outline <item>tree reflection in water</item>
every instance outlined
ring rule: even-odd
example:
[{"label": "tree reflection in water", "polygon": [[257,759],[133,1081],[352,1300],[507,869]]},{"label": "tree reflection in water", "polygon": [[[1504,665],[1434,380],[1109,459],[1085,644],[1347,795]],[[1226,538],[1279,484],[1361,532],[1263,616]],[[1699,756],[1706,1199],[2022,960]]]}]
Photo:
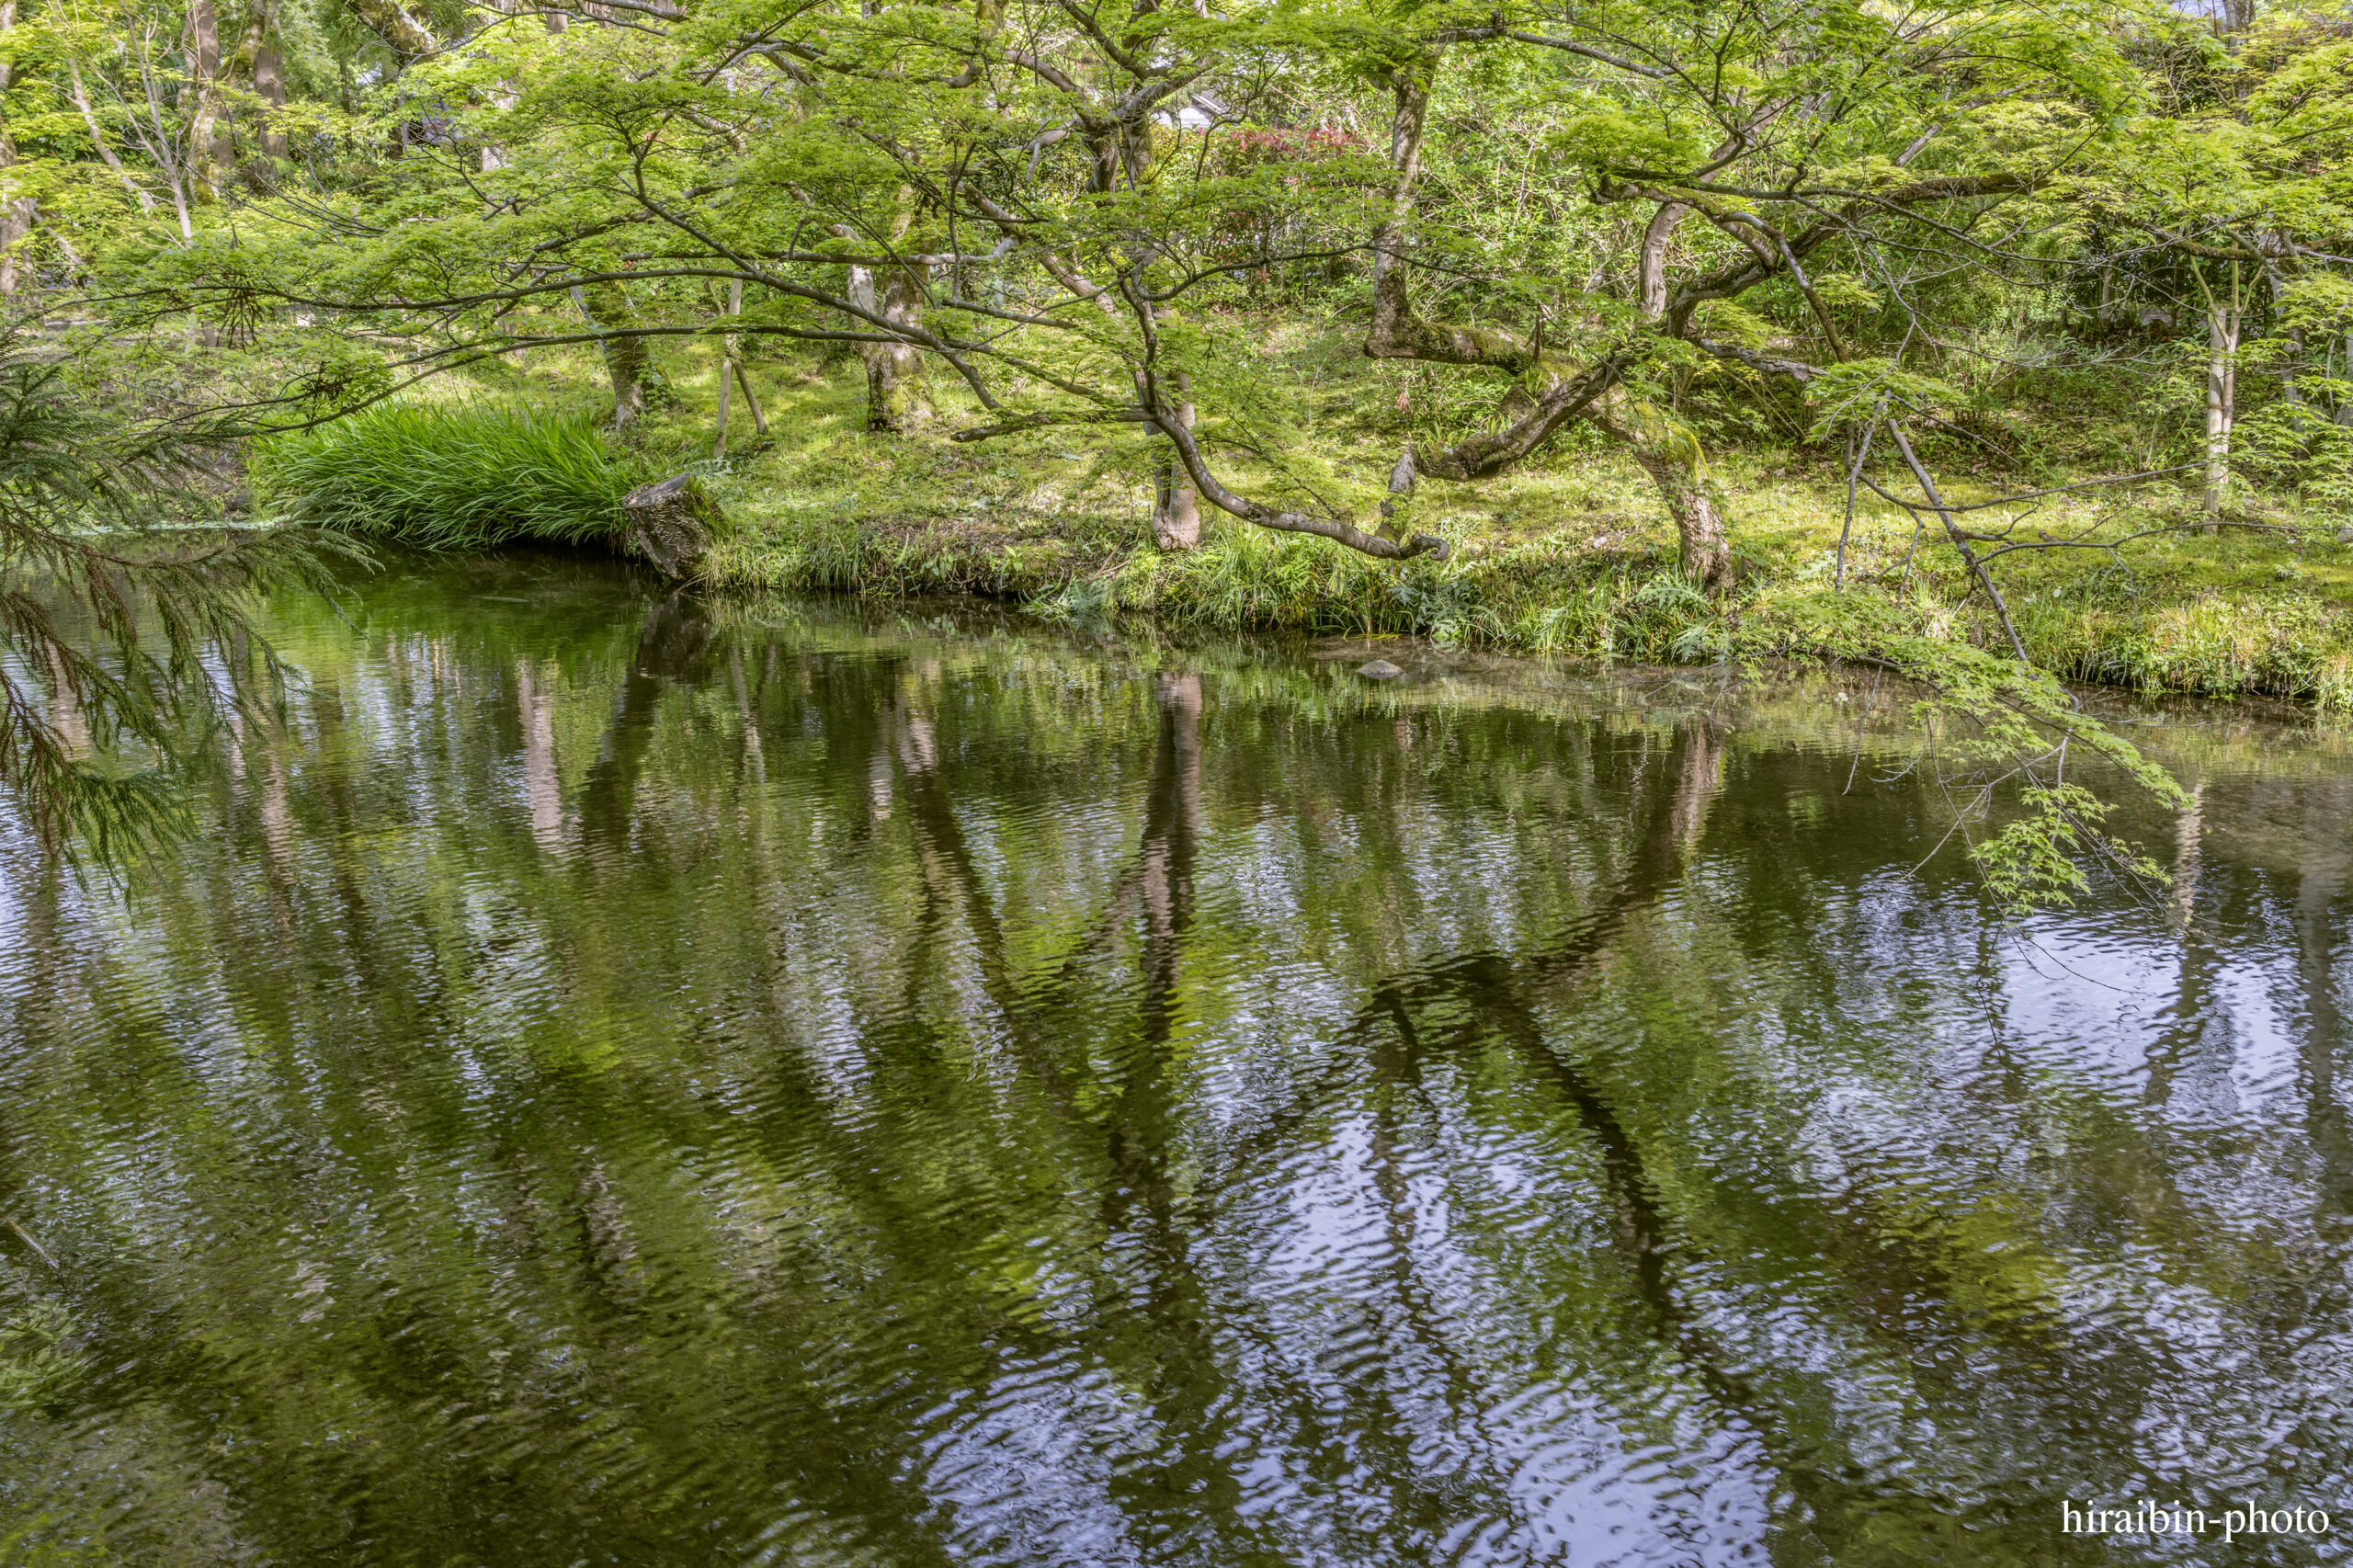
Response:
[{"label": "tree reflection in water", "polygon": [[[2101,902],[2006,937],[1941,865],[1910,873],[1938,810],[1916,780],[1856,787],[1858,732],[1817,689],[1631,686],[1523,670],[1383,689],[1282,649],[1110,644],[831,606],[642,601],[625,576],[519,559],[492,602],[457,568],[369,584],[364,626],[289,624],[312,685],[280,733],[236,736],[194,845],[120,888],[78,887],[6,841],[0,1151],[0,1498],[54,1561],[1259,1564],[2116,1562],[2057,1532],[2061,1500],[2336,1500],[2348,1473],[2345,889],[2353,763],[2324,741],[2179,731],[2198,803],[2175,841],[2182,909]],[[2245,1561],[2327,1561],[2328,1544],[2269,1540]],[[2210,1562],[2210,1543],[2137,1543],[2147,1561]],[[1899,759],[1902,733],[1868,733],[1866,769]]]}]

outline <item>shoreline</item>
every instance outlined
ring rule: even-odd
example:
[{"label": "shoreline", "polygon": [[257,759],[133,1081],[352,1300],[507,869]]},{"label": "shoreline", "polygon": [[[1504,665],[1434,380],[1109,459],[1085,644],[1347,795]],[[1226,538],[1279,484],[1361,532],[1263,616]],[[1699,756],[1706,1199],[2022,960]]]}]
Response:
[{"label": "shoreline", "polygon": [[[1086,622],[1137,614],[1174,627],[1373,638],[1419,637],[1439,646],[1685,668],[1771,661],[1869,663],[1878,648],[1945,644],[1998,651],[2007,641],[1983,597],[1963,594],[1957,563],[1917,560],[1892,581],[1881,539],[1855,542],[1848,584],[1835,590],[1822,563],[1743,560],[1742,582],[1725,600],[1710,601],[1681,579],[1666,541],[1637,531],[1599,551],[1565,532],[1496,540],[1459,540],[1449,561],[1376,562],[1318,541],[1214,524],[1198,550],[1164,554],[1141,537],[1141,528],[1096,516],[1035,514],[989,525],[921,517],[837,517],[820,520],[754,513],[712,544],[695,580],[720,589],[845,592],[895,599],[956,593],[1006,602],[1048,620]],[[2263,593],[2141,579],[2120,588],[2112,564],[2085,570],[2064,551],[2007,585],[2010,614],[2034,661],[2063,682],[2148,697],[2268,698],[2327,717],[2353,710],[2353,607],[2311,592]],[[2353,554],[2332,540],[2285,545],[2270,530],[2234,529],[2236,553],[2260,557],[2289,588],[2294,560],[2316,551]]]}]

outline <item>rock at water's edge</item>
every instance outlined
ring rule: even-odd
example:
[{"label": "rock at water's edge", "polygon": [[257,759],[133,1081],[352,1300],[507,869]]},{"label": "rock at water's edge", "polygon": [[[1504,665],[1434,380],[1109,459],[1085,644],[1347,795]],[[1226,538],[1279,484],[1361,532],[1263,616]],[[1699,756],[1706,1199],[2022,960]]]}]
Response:
[{"label": "rock at water's edge", "polygon": [[623,542],[628,552],[645,558],[670,578],[688,577],[709,546],[714,532],[724,523],[723,512],[703,491],[696,475],[683,473],[639,487],[625,496]]},{"label": "rock at water's edge", "polygon": [[1385,660],[1376,659],[1358,667],[1356,673],[1362,676],[1376,680],[1391,680],[1405,674],[1403,668]]}]

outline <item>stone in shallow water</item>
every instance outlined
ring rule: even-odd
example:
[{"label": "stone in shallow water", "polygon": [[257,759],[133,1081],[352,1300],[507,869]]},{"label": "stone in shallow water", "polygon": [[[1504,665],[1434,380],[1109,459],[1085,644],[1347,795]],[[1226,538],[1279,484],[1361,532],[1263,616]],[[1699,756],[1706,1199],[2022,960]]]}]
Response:
[{"label": "stone in shallow water", "polygon": [[1405,673],[1401,667],[1385,660],[1376,659],[1358,667],[1356,674],[1375,680],[1387,680],[1396,678]]},{"label": "stone in shallow water", "polygon": [[690,575],[723,518],[718,506],[703,491],[698,479],[688,472],[634,489],[624,500],[624,542],[627,552],[649,561],[666,575],[676,580]]}]

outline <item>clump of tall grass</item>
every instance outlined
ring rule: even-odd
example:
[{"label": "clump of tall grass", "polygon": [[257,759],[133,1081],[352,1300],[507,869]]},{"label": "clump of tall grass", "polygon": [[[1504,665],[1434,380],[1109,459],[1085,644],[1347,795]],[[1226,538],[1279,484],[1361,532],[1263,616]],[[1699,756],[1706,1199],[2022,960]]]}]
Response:
[{"label": "clump of tall grass", "polygon": [[580,545],[612,543],[622,524],[622,501],[637,477],[631,465],[609,449],[585,414],[549,414],[489,404],[383,403],[312,430],[260,442],[253,458],[256,486],[265,499],[321,528],[369,540],[435,550],[471,551],[524,540]]}]

